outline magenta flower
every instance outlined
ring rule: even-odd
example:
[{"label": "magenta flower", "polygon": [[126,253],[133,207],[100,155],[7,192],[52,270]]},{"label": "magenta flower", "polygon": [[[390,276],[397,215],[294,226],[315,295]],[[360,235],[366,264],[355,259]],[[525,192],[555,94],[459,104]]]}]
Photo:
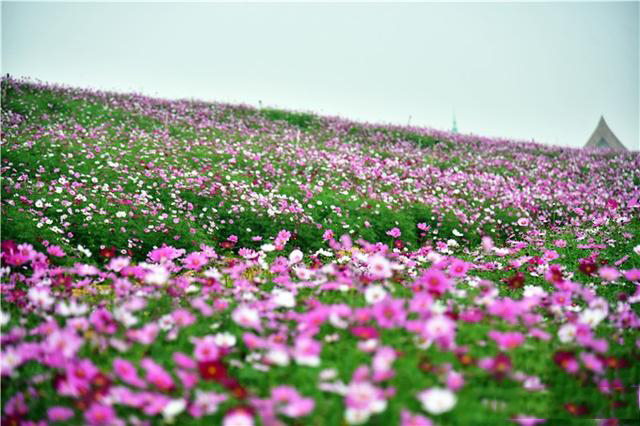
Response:
[{"label": "magenta flower", "polygon": [[640,269],[636,268],[628,270],[624,273],[626,279],[633,282],[640,282]]},{"label": "magenta flower", "polygon": [[183,264],[185,268],[193,270],[200,270],[208,262],[208,258],[204,254],[200,252],[193,252],[183,259]]},{"label": "magenta flower", "polygon": [[453,391],[457,391],[464,386],[464,376],[460,373],[452,370],[447,373],[446,378],[446,384],[447,388]]},{"label": "magenta flower", "polygon": [[460,277],[465,276],[469,268],[469,264],[466,262],[459,259],[454,259],[450,266],[449,267],[449,274],[453,277]]},{"label": "magenta flower", "polygon": [[441,295],[448,291],[452,287],[452,283],[450,279],[440,270],[435,268],[430,268],[422,274],[422,276],[417,280],[417,284],[422,285],[426,290],[432,294],[437,295]]},{"label": "magenta flower", "polygon": [[501,351],[513,349],[521,345],[524,341],[525,337],[522,333],[516,332],[502,332],[493,330],[488,333],[488,336],[494,340],[498,346]]},{"label": "magenta flower", "polygon": [[620,272],[616,269],[612,267],[603,266],[598,270],[598,274],[599,274],[601,278],[607,281],[614,281],[618,279],[621,275]]},{"label": "magenta flower", "polygon": [[75,416],[75,414],[73,410],[67,407],[59,406],[52,406],[47,411],[47,416],[50,421],[55,422],[63,422],[68,420]]},{"label": "magenta flower", "polygon": [[172,378],[169,374],[163,367],[156,363],[150,358],[144,358],[140,363],[142,367],[146,370],[146,380],[162,391],[168,391],[174,388],[174,383]]},{"label": "magenta flower", "polygon": [[195,340],[195,345],[194,356],[196,361],[200,362],[215,361],[219,359],[220,355],[220,351],[218,347],[215,342],[215,336],[209,335]]},{"label": "magenta flower", "polygon": [[170,246],[164,245],[160,248],[155,249],[148,253],[148,257],[151,261],[160,263],[164,263],[175,259],[185,254],[185,249],[176,249]]},{"label": "magenta flower", "polygon": [[56,245],[52,245],[47,248],[47,253],[48,253],[52,256],[58,257],[62,257],[66,255],[62,248]]},{"label": "magenta flower", "polygon": [[404,299],[393,299],[388,297],[383,300],[373,305],[372,311],[378,325],[383,328],[390,328],[403,325],[406,318],[406,312],[404,308]]},{"label": "magenta flower", "polygon": [[431,420],[426,417],[422,415],[417,414],[413,414],[409,411],[404,408],[401,412],[400,426],[432,426],[433,424]]},{"label": "magenta flower", "polygon": [[196,317],[189,310],[185,309],[178,309],[173,311],[171,315],[175,324],[180,327],[188,326],[196,322]]},{"label": "magenta flower", "polygon": [[187,369],[197,369],[197,363],[192,358],[185,354],[181,352],[174,352],[172,357],[174,361],[179,367]]},{"label": "magenta flower", "polygon": [[122,422],[118,422],[115,414],[115,410],[111,406],[94,403],[89,408],[85,413],[85,419],[89,425],[94,426],[109,426]]},{"label": "magenta flower", "polygon": [[133,386],[141,388],[145,388],[146,386],[145,382],[139,377],[136,369],[134,365],[130,362],[121,358],[116,358],[113,362],[113,368],[115,375],[119,378],[124,382]]},{"label": "magenta flower", "polygon": [[400,237],[401,233],[400,229],[396,227],[395,227],[390,230],[386,232],[386,234],[394,238],[396,238]]}]

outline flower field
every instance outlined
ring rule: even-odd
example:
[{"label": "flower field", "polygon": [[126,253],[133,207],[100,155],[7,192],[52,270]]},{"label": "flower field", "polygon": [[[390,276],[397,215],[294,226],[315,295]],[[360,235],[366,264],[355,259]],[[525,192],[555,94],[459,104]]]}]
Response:
[{"label": "flower field", "polygon": [[640,154],[563,148],[411,127],[368,124],[298,112],[83,90],[5,77],[2,81],[2,159],[1,380],[3,425],[77,424],[82,425],[220,424],[225,425],[489,425],[633,424],[638,418],[640,369]]}]

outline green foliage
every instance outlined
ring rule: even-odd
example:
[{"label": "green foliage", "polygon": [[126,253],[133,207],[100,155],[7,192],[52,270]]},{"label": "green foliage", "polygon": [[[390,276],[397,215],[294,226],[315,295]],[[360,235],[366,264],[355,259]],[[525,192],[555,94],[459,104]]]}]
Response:
[{"label": "green foliage", "polygon": [[298,127],[305,130],[310,128],[319,121],[314,115],[306,113],[285,111],[276,109],[266,108],[261,110],[262,115],[269,120],[274,121],[283,121],[292,126]]}]

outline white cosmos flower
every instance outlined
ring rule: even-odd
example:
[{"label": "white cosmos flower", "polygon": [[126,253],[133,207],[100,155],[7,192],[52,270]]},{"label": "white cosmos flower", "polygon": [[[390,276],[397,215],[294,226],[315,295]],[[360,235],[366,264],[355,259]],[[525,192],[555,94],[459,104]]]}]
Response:
[{"label": "white cosmos flower", "polygon": [[289,264],[292,265],[297,263],[301,261],[303,257],[303,254],[301,250],[295,249],[290,253],[289,258]]},{"label": "white cosmos flower", "polygon": [[373,285],[368,287],[365,291],[365,299],[368,304],[373,304],[377,303],[381,301],[386,297],[387,293],[382,286],[378,285]]},{"label": "white cosmos flower", "polygon": [[144,263],[138,265],[150,271],[145,275],[144,280],[147,284],[162,285],[166,283],[169,278],[170,274],[163,266],[159,265],[150,264]]},{"label": "white cosmos flower", "polygon": [[275,289],[272,291],[273,297],[272,301],[278,306],[288,308],[292,308],[296,305],[295,297],[292,292],[280,289]]},{"label": "white cosmos flower", "polygon": [[7,324],[10,320],[10,314],[7,313],[1,310],[0,311],[0,326],[3,326]]},{"label": "white cosmos flower", "polygon": [[270,364],[274,364],[280,366],[285,366],[289,365],[290,361],[290,357],[286,350],[282,348],[273,348],[268,352],[266,354],[266,358]]},{"label": "white cosmos flower", "polygon": [[368,258],[368,271],[376,277],[385,278],[390,278],[392,275],[391,263],[384,257],[380,255],[374,255]]},{"label": "white cosmos flower", "polygon": [[85,314],[88,310],[88,305],[84,304],[80,304],[73,298],[68,304],[64,301],[59,302],[56,308],[56,312],[60,315],[65,316],[80,316]]},{"label": "white cosmos flower", "polygon": [[435,387],[425,390],[418,394],[418,398],[426,412],[437,415],[450,411],[456,405],[456,396],[451,390]]},{"label": "white cosmos flower", "polygon": [[601,321],[605,319],[607,315],[607,311],[600,309],[586,309],[579,315],[579,321],[582,323],[587,324],[592,328],[597,326]]},{"label": "white cosmos flower", "polygon": [[176,416],[186,409],[186,401],[183,399],[174,399],[167,404],[162,411],[162,413],[165,422],[169,423],[173,423]]},{"label": "white cosmos flower", "polygon": [[225,348],[229,348],[235,345],[237,340],[233,334],[226,332],[222,332],[214,335],[214,342],[217,346]]},{"label": "white cosmos flower", "polygon": [[576,325],[568,323],[560,327],[558,331],[558,336],[559,340],[563,343],[567,343],[572,342],[575,338],[577,330]]},{"label": "white cosmos flower", "polygon": [[537,297],[544,297],[547,293],[542,287],[534,285],[526,285],[524,288],[524,292],[523,294],[524,298]]},{"label": "white cosmos flower", "polygon": [[49,289],[39,288],[31,288],[28,292],[28,297],[31,302],[36,306],[44,310],[48,310],[56,300],[50,295]]}]

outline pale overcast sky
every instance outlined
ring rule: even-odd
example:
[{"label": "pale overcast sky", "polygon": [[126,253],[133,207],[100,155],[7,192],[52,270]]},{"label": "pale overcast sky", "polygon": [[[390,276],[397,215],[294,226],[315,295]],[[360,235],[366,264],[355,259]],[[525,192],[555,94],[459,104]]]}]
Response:
[{"label": "pale overcast sky", "polygon": [[584,145],[602,114],[616,134],[628,148],[640,150],[639,121],[639,2],[618,3],[491,3],[365,4],[76,3],[2,3],[2,72],[76,86],[123,91],[136,91],[155,96],[267,105],[337,115],[365,121],[406,124],[411,115],[411,124],[450,129],[454,110],[461,132],[539,141],[544,143],[578,147]]}]

